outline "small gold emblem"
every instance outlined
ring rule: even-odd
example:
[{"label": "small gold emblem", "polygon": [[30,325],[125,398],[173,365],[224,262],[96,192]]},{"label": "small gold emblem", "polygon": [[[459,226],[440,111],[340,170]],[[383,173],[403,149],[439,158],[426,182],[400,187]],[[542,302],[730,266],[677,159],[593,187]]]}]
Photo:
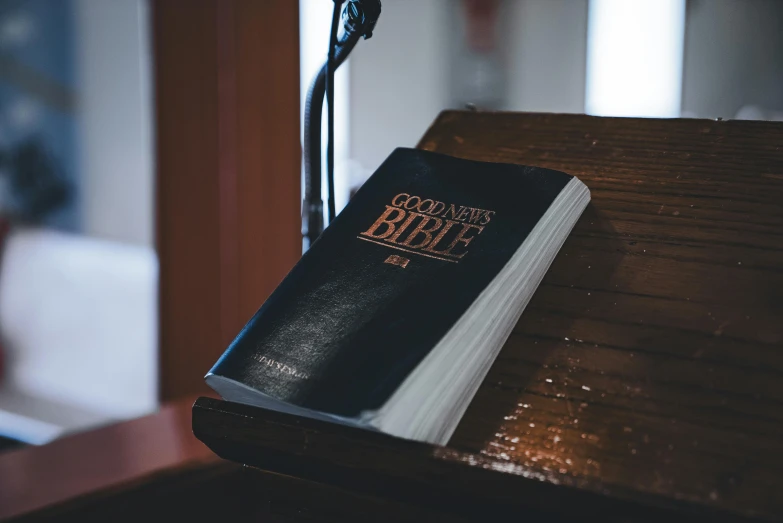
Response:
[{"label": "small gold emblem", "polygon": [[410,260],[407,258],[396,255],[389,255],[384,262],[384,263],[396,265],[402,268],[406,268]]}]

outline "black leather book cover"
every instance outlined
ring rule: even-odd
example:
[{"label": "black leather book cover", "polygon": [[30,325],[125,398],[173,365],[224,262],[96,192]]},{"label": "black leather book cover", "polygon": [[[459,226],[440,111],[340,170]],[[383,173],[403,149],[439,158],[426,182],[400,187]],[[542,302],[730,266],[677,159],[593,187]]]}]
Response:
[{"label": "black leather book cover", "polygon": [[470,161],[413,149],[396,149],[301,259],[232,343],[210,372],[239,381],[272,397],[307,408],[348,417],[379,408],[459,318],[509,260],[572,176],[564,173],[540,168]]}]

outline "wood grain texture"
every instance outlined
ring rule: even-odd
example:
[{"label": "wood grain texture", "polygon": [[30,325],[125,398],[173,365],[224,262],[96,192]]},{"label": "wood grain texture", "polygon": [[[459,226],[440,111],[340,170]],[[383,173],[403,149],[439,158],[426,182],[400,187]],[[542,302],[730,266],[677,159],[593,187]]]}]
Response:
[{"label": "wood grain texture", "polygon": [[783,502],[778,494],[783,468],[783,143],[783,124],[731,121],[608,119],[581,116],[466,113],[445,112],[422,139],[420,147],[470,159],[538,165],[576,174],[591,190],[592,202],[566,242],[485,381],[450,444],[511,463],[718,507],[737,513],[783,518]]},{"label": "wood grain texture", "polygon": [[299,101],[298,3],[285,0],[264,1],[244,0],[156,0],[152,3],[154,33],[157,143],[157,246],[160,262],[160,395],[165,402],[192,393],[207,393],[202,377],[301,255]]},{"label": "wood grain texture", "polygon": [[[673,499],[641,493],[625,486],[610,486],[575,475],[566,475],[519,465],[490,456],[400,439],[387,435],[208,398],[199,398],[193,408],[194,434],[221,457],[257,468],[337,488],[339,492],[384,499],[389,503],[438,514],[438,520],[492,521],[523,516],[534,521],[570,521],[581,519],[585,513],[601,514],[604,522],[654,522],[669,519],[680,521],[743,521],[742,517]],[[349,511],[346,518],[351,521],[363,521]]]},{"label": "wood grain texture", "polygon": [[[456,112],[443,112],[419,143],[420,148],[470,159],[543,166],[575,174],[591,189],[592,201],[563,247],[481,387],[447,448],[430,447],[252,409],[235,411],[236,406],[208,400],[198,403],[194,421],[197,435],[222,456],[264,468],[355,489],[408,497],[418,495],[454,504],[469,516],[472,492],[480,497],[473,509],[528,507],[567,515],[599,509],[613,520],[640,520],[663,517],[780,520],[783,514],[783,347],[783,124],[730,121],[618,119],[571,115]],[[392,477],[394,489],[383,487]]]},{"label": "wood grain texture", "polygon": [[369,496],[323,483],[310,482],[239,466],[219,459],[191,434],[191,398],[168,404],[156,414],[63,438],[47,445],[0,453],[0,520],[22,523],[43,522],[94,522],[183,521],[191,523],[239,522],[372,521],[395,523],[401,521],[432,522],[439,513],[430,508],[396,502],[376,496]]},{"label": "wood grain texture", "polygon": [[152,1],[155,75],[156,130],[156,245],[160,266],[159,294],[160,394],[165,401],[186,393],[206,393],[206,388],[195,378],[206,364],[207,357],[221,344],[221,297],[219,281],[220,260],[217,254],[220,241],[218,166],[217,128],[219,111],[216,75],[217,59],[217,29],[213,0],[196,0],[186,5],[170,0]]}]

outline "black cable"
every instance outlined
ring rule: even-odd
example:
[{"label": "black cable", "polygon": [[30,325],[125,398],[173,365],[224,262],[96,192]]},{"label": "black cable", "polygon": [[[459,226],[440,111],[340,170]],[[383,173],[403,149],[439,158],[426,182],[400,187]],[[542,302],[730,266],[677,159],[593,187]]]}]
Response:
[{"label": "black cable", "polygon": [[336,216],[335,203],[334,174],[334,88],[335,66],[335,51],[336,49],[341,7],[343,0],[334,0],[334,4],[331,29],[330,34],[330,41],[327,62],[326,87],[327,109],[327,164],[328,222],[332,221]]},{"label": "black cable", "polygon": [[[310,246],[317,238],[323,229],[323,203],[321,197],[321,119],[325,91],[327,66],[325,63],[314,79],[309,89],[305,107],[304,152],[305,174],[305,199],[303,211],[307,218],[303,225],[303,234],[308,238]],[[343,63],[362,36],[360,32],[345,32],[338,42],[334,58],[334,67],[335,71]]]}]

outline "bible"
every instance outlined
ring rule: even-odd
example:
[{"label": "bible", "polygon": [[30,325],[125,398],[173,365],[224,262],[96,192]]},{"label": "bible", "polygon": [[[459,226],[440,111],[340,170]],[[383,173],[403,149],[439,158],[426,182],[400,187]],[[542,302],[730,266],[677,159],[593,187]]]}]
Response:
[{"label": "bible", "polygon": [[402,148],[395,150],[368,180],[257,311],[206,376],[206,383],[226,400],[378,431],[410,439],[446,445],[483,379],[560,248],[591,198],[588,188],[574,176],[543,168],[465,160],[426,151]]}]

